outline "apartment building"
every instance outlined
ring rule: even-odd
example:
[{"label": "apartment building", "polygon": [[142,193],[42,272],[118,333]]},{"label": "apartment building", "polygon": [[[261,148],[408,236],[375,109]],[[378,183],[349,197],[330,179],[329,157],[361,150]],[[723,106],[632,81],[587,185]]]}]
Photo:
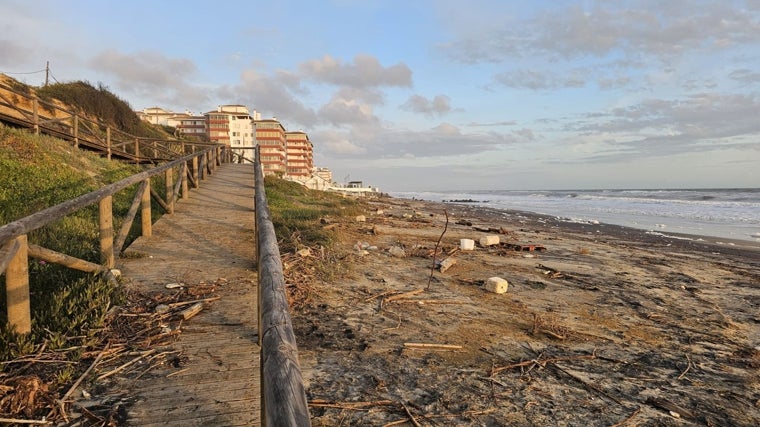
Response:
[{"label": "apartment building", "polygon": [[232,151],[244,156],[247,159],[253,160],[254,156],[253,148],[256,144],[257,140],[257,136],[254,130],[254,122],[253,118],[249,113],[248,108],[242,105],[221,105],[215,111],[211,111],[204,114],[207,132],[210,142],[228,145],[232,148]]},{"label": "apartment building", "polygon": [[300,181],[304,181],[310,177],[313,166],[313,146],[307,134],[302,131],[289,131],[285,132],[286,144],[286,175],[291,178]]},{"label": "apartment building", "polygon": [[191,136],[203,140],[207,140],[206,117],[204,116],[195,116],[192,115],[180,118],[179,123],[176,127],[179,135],[184,136]]},{"label": "apartment building", "polygon": [[286,132],[284,127],[277,119],[273,118],[274,119],[254,120],[256,138],[260,152],[260,159],[264,176],[275,174],[283,176],[287,174],[286,139]]}]

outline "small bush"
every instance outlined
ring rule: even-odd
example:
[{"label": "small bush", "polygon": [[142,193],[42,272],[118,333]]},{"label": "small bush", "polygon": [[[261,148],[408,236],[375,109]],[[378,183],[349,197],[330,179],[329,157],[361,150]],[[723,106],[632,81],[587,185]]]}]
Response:
[{"label": "small bush", "polygon": [[360,211],[359,204],[354,200],[344,198],[339,195],[322,191],[311,190],[295,182],[283,180],[273,176],[267,176],[265,180],[265,188],[269,210],[279,243],[281,252],[297,250],[299,245],[312,246],[322,245],[329,246],[332,242],[331,233],[323,229],[320,218],[325,217],[353,216]]}]

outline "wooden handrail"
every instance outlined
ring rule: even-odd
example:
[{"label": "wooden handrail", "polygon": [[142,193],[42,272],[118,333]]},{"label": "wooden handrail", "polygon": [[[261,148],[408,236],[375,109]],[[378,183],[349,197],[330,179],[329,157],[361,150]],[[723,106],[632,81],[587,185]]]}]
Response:
[{"label": "wooden handrail", "polygon": [[266,199],[263,174],[258,151],[256,149],[255,170],[255,220],[259,274],[259,336],[261,352],[260,362],[261,376],[261,404],[263,426],[311,426],[307,401],[298,359],[298,352],[286,295],[284,275],[278,246]]},{"label": "wooden handrail", "polygon": [[[48,208],[4,225],[0,226],[0,275],[5,271],[6,281],[6,295],[8,303],[8,322],[20,333],[29,333],[31,329],[31,310],[29,302],[29,286],[28,257],[37,258],[82,271],[97,272],[109,274],[115,263],[115,256],[119,254],[129,229],[140,206],[143,236],[150,236],[152,232],[150,200],[151,187],[150,182],[151,177],[164,173],[166,177],[166,193],[165,197],[169,204],[162,202],[168,213],[172,212],[174,203],[181,187],[186,198],[187,162],[196,164],[199,158],[208,159],[216,153],[228,149],[218,146],[212,146],[149,170],[141,172],[91,192]],[[30,244],[27,240],[27,234],[95,203],[98,203],[101,264],[93,263]],[[112,199],[113,195],[136,183],[142,183],[126,216],[125,221],[118,233],[114,233],[112,207]],[[179,178],[176,184],[172,186],[170,177],[175,167],[179,169]],[[205,170],[208,166],[205,161],[201,161]],[[196,184],[199,177],[194,176]],[[216,155],[212,158],[227,156]]]},{"label": "wooden handrail", "polygon": [[[7,107],[10,113],[0,113],[0,120],[33,129],[35,133],[43,133],[71,141],[75,147],[82,146],[102,152],[107,156],[109,151],[114,156],[136,162],[149,162],[156,159],[164,161],[175,159],[188,153],[186,147],[197,147],[201,149],[215,145],[214,143],[154,138],[140,138],[83,116],[77,111],[67,110],[54,103],[41,100],[32,92],[20,91],[0,82],[0,107]],[[31,105],[31,110],[24,108],[21,100],[25,101],[26,105]],[[151,144],[151,147],[140,147],[141,144]],[[146,155],[149,151],[153,155]]]}]

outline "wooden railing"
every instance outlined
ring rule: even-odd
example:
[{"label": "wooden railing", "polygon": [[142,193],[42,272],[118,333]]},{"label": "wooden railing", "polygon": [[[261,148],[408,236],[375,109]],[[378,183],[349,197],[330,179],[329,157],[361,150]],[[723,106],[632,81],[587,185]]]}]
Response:
[{"label": "wooden railing", "polygon": [[15,89],[4,83],[0,83],[0,121],[27,128],[38,134],[43,133],[71,142],[73,146],[97,151],[109,159],[114,158],[139,163],[151,163],[172,160],[214,145],[209,143],[177,140],[139,137],[126,133],[95,120],[90,119],[78,112],[64,108],[54,102],[50,102],[39,99],[33,92]]},{"label": "wooden railing", "polygon": [[[31,329],[31,312],[29,290],[28,257],[33,258],[87,272],[109,274],[115,265],[115,259],[121,252],[136,215],[140,211],[143,236],[150,236],[152,232],[151,211],[151,195],[167,213],[173,213],[174,203],[179,197],[187,198],[190,187],[197,188],[203,179],[222,163],[231,161],[231,154],[225,146],[213,146],[132,176],[94,191],[43,210],[0,227],[0,275],[5,271],[6,282],[7,317],[9,323],[20,333],[29,333]],[[29,243],[26,234],[96,203],[99,207],[100,263],[94,263]],[[112,199],[115,194],[137,183],[141,184],[117,233],[113,228]],[[150,178],[164,173],[165,181],[164,197],[151,187]],[[174,182],[175,170],[178,170],[178,180]]]},{"label": "wooden railing", "polygon": [[261,352],[260,364],[261,374],[261,404],[263,426],[311,426],[305,390],[298,360],[298,352],[286,295],[283,269],[278,246],[266,199],[263,174],[258,148],[254,164],[255,172],[255,200],[258,268],[259,272],[259,336]]}]

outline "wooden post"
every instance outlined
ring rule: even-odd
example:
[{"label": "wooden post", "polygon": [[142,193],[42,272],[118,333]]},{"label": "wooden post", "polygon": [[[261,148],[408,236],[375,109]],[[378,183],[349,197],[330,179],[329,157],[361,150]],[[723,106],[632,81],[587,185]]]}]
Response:
[{"label": "wooden post", "polygon": [[170,168],[165,171],[165,199],[167,207],[167,214],[174,214],[174,198],[173,189],[174,185],[173,178],[173,168]]},{"label": "wooden post", "polygon": [[182,195],[182,199],[188,199],[189,197],[188,183],[187,174],[187,162],[183,162],[180,168],[180,178],[182,181],[181,187]]},{"label": "wooden post", "polygon": [[11,259],[5,271],[6,277],[6,289],[7,313],[8,323],[15,328],[16,332],[24,334],[31,332],[31,319],[29,285],[28,262],[28,246],[27,235],[22,235],[14,239],[20,244],[15,254]]},{"label": "wooden post", "polygon": [[143,192],[141,202],[141,220],[142,236],[151,236],[152,234],[151,202],[150,179],[149,178],[144,181],[145,183],[145,189]]},{"label": "wooden post", "polygon": [[33,123],[34,133],[38,136],[40,132],[39,119],[39,101],[36,97],[34,98],[33,99]]},{"label": "wooden post", "polygon": [[207,153],[202,153],[200,157],[200,166],[199,173],[200,171],[199,178],[199,179],[203,180],[206,178],[206,174],[207,170],[206,167],[207,157]]},{"label": "wooden post", "polygon": [[139,161],[140,154],[139,139],[140,138],[135,138],[135,159]]},{"label": "wooden post", "polygon": [[109,269],[115,267],[114,244],[113,217],[112,212],[112,196],[108,196],[100,200],[99,205],[99,213],[101,264]]},{"label": "wooden post", "polygon": [[78,114],[74,114],[73,117],[73,136],[74,148],[78,148],[79,144],[79,121]]},{"label": "wooden post", "polygon": [[199,160],[197,156],[196,156],[192,158],[192,169],[191,173],[193,177],[193,187],[198,189],[199,185]]},{"label": "wooden post", "polygon": [[111,130],[110,126],[106,126],[106,136],[107,160],[111,160],[112,151],[111,146]]}]

